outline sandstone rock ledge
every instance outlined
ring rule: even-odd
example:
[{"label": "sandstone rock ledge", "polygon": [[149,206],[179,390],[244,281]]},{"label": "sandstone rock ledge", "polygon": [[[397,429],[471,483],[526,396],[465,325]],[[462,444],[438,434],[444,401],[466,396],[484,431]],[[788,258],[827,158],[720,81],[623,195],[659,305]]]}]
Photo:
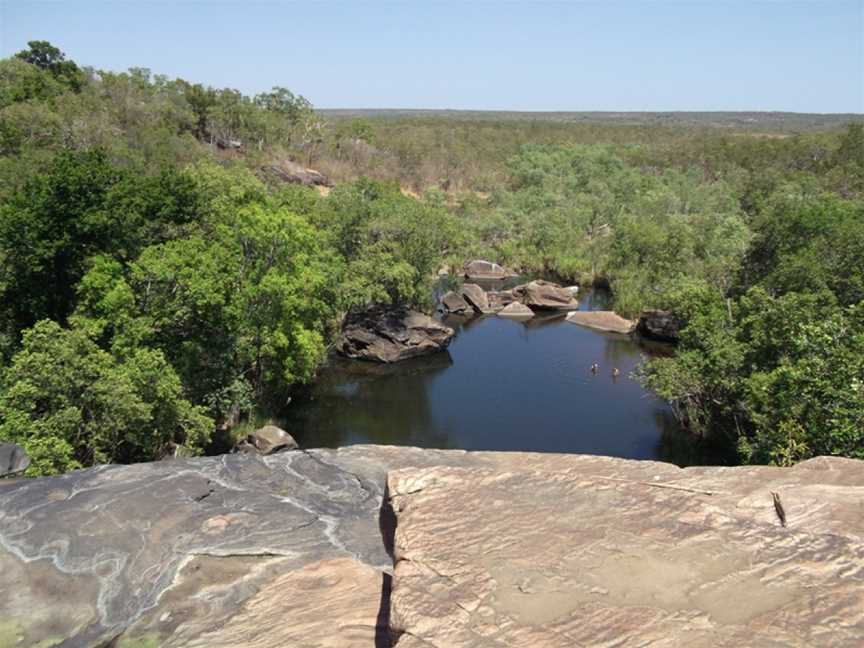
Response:
[{"label": "sandstone rock ledge", "polygon": [[[690,646],[853,646],[864,642],[864,462],[818,458],[791,468],[678,468],[668,464],[573,455],[444,451],[376,446],[355,446],[336,450],[296,450],[268,456],[243,454],[91,469],[53,478],[0,482],[0,646],[151,648],[155,647],[366,648],[635,645]],[[770,492],[780,494],[788,526],[781,526]]]}]

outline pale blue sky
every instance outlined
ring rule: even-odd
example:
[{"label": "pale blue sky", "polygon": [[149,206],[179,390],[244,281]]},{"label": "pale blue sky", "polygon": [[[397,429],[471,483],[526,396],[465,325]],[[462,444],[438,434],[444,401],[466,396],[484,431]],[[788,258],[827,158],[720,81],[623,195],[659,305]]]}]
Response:
[{"label": "pale blue sky", "polygon": [[595,2],[287,2],[154,2],[51,2],[0,0],[0,55],[9,56],[32,39],[48,39],[81,64],[118,71],[134,65],[220,87],[230,86],[251,94],[280,84],[308,97],[317,107],[378,107],[529,110],[773,110],[808,112],[864,112],[864,0],[758,1],[734,0],[642,0]]}]

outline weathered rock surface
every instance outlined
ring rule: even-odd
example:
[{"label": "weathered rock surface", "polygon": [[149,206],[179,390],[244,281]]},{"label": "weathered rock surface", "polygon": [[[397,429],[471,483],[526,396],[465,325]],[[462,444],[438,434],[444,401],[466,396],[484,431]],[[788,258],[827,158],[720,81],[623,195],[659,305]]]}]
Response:
[{"label": "weathered rock surface", "polygon": [[441,464],[482,465],[487,460],[458,451],[425,451],[409,448],[357,446],[338,450],[291,451],[268,456],[240,454],[122,466],[105,466],[50,478],[0,482],[0,646],[65,646],[74,647],[111,646],[283,647],[298,646],[338,648],[388,646],[385,584],[392,564],[382,532],[388,521],[380,515],[386,472],[393,467]]},{"label": "weathered rock surface", "polygon": [[450,314],[463,315],[474,312],[472,306],[459,294],[453,291],[449,291],[440,298],[441,310],[445,313]]},{"label": "weathered rock surface", "polygon": [[597,330],[622,334],[627,335],[633,332],[636,324],[635,322],[622,317],[612,311],[579,311],[567,314],[567,321],[578,325]]},{"label": "weathered rock surface", "polygon": [[350,358],[388,363],[437,352],[446,349],[455,333],[453,329],[422,313],[399,308],[374,307],[349,313],[344,322],[341,336],[337,343],[336,348],[339,353]]},{"label": "weathered rock surface", "polygon": [[30,466],[30,460],[25,451],[19,445],[12,443],[0,443],[0,477],[13,475],[24,472]]},{"label": "weathered rock surface", "polygon": [[292,436],[277,426],[271,425],[266,425],[247,436],[247,443],[258,452],[265,455],[272,454],[280,451],[296,449],[299,446]]},{"label": "weathered rock surface", "polygon": [[534,312],[530,308],[519,302],[513,302],[498,311],[497,315],[501,317],[516,319],[530,319],[534,316]]},{"label": "weathered rock surface", "polygon": [[512,291],[515,298],[525,305],[534,309],[545,310],[576,310],[578,306],[578,301],[574,299],[573,294],[568,290],[555,283],[541,280],[537,280],[515,287]]},{"label": "weathered rock surface", "polygon": [[[395,537],[396,564],[391,602],[391,626],[399,648],[630,646],[852,646],[864,643],[864,472],[860,461],[819,458],[791,468],[696,468],[682,470],[666,464],[581,456],[549,456],[541,462],[524,455],[494,469],[435,468],[396,471],[389,475],[389,491],[398,522]],[[778,493],[785,509],[787,526],[782,527],[770,493]]]},{"label": "weathered rock surface", "polygon": [[[376,446],[355,446],[338,450],[296,450],[268,456],[242,454],[90,469],[52,478],[0,482],[0,646],[239,647],[385,648],[396,638],[398,647],[663,645],[668,646],[855,646],[864,641],[864,463],[851,460],[817,458],[792,468],[680,468],[667,464],[570,455],[444,451]],[[383,501],[387,481],[398,521],[395,537],[396,566],[390,595],[395,519]],[[770,492],[780,494],[788,526],[781,527]]]},{"label": "weathered rock surface", "polygon": [[657,310],[647,310],[640,314],[637,328],[640,334],[645,337],[657,340],[671,342],[677,342],[679,338],[680,323],[676,317],[669,311]]},{"label": "weathered rock surface", "polygon": [[491,312],[490,306],[485,290],[476,284],[468,283],[462,285],[459,291],[462,298],[473,308],[475,312],[482,314]]},{"label": "weathered rock surface", "polygon": [[517,276],[517,274],[511,270],[496,263],[484,260],[472,260],[465,263],[463,270],[463,275],[469,279],[480,280],[503,279]]},{"label": "weathered rock surface", "polygon": [[264,173],[281,181],[292,184],[298,184],[306,186],[315,186],[332,187],[333,183],[323,174],[313,169],[306,168],[296,163],[289,161],[280,162],[282,163],[263,166],[261,169]]}]

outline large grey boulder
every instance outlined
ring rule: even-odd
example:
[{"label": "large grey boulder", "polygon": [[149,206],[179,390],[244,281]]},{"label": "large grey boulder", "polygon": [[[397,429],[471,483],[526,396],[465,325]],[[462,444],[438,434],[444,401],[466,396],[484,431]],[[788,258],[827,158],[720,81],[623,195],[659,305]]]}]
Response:
[{"label": "large grey boulder", "polygon": [[489,301],[485,290],[476,284],[466,283],[459,288],[459,293],[464,300],[473,308],[475,312],[482,314],[491,312]]},{"label": "large grey boulder", "polygon": [[465,263],[463,270],[463,275],[467,278],[473,280],[489,280],[504,279],[517,276],[518,274],[507,268],[496,263],[484,260],[472,260]]},{"label": "large grey boulder", "polygon": [[440,307],[443,312],[447,314],[464,315],[469,313],[473,313],[473,308],[461,295],[453,291],[449,291],[440,298]]},{"label": "large grey boulder", "polygon": [[541,310],[578,310],[578,302],[570,291],[554,283],[542,280],[537,280],[515,287],[512,292],[516,299],[530,308]]},{"label": "large grey boulder", "polygon": [[246,443],[252,448],[260,454],[267,455],[286,450],[290,450],[297,449],[299,446],[292,436],[280,428],[274,425],[265,425],[247,436]]},{"label": "large grey boulder", "polygon": [[13,443],[0,443],[0,477],[10,476],[22,473],[30,466],[30,460],[23,448]]},{"label": "large grey boulder", "polygon": [[340,354],[350,358],[389,363],[445,350],[455,333],[453,329],[446,326],[429,316],[419,312],[397,307],[372,306],[366,309],[352,311],[345,319],[341,336],[335,347]]},{"label": "large grey boulder", "polygon": [[637,327],[638,332],[645,337],[661,341],[672,342],[679,342],[680,321],[670,311],[658,310],[654,310],[646,310],[640,315]]},{"label": "large grey boulder", "polygon": [[315,186],[332,187],[333,184],[327,176],[313,169],[306,168],[294,162],[285,160],[279,163],[264,166],[260,168],[264,174],[289,184],[299,184],[305,186]]}]

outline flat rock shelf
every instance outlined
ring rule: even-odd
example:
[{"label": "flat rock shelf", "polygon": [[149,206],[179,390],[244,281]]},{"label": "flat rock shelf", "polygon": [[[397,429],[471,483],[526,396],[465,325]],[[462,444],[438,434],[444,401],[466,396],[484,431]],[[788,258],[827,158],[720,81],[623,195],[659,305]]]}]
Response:
[{"label": "flat rock shelf", "polygon": [[[670,464],[581,455],[423,450],[405,447],[357,446],[335,450],[295,450],[264,457],[246,454],[89,469],[57,477],[0,482],[0,591],[11,594],[0,598],[0,646],[226,647],[423,648],[602,645],[611,641],[674,646],[854,646],[864,642],[864,462],[822,457],[788,468],[679,468]],[[784,506],[785,527],[779,518],[773,493]]]}]

